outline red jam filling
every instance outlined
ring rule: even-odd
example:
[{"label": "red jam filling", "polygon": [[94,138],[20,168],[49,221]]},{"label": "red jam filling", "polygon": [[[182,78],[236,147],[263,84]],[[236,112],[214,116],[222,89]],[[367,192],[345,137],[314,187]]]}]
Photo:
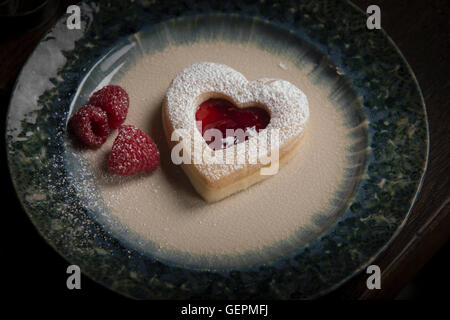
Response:
[{"label": "red jam filling", "polygon": [[[218,129],[222,134],[222,141],[214,141],[216,140],[214,135],[207,143],[213,150],[224,148],[230,145],[230,139],[227,138],[231,136],[234,137],[234,144],[235,144],[248,140],[249,136],[247,133],[244,137],[237,135],[227,135],[227,129],[232,129],[234,130],[241,129],[245,132],[247,128],[252,128],[257,132],[267,127],[271,117],[267,111],[259,107],[249,107],[242,109],[238,108],[228,101],[224,99],[210,99],[202,103],[201,103],[195,115],[197,123],[201,120],[201,128],[198,123],[198,127],[203,136],[208,129]],[[223,141],[227,139],[227,142]]]}]

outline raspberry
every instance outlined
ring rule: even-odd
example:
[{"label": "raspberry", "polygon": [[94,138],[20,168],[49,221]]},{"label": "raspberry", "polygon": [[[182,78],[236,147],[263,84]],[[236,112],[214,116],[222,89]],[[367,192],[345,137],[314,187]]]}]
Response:
[{"label": "raspberry", "polygon": [[100,108],[90,105],[85,105],[76,112],[71,118],[69,122],[69,129],[71,129],[74,135],[78,137],[85,145],[95,148],[101,146],[106,140],[110,132],[107,115],[105,111]]},{"label": "raspberry", "polygon": [[111,172],[122,175],[131,175],[143,171],[154,171],[159,166],[160,154],[156,144],[141,130],[132,125],[123,125],[119,128],[119,132],[113,144],[111,153],[108,162],[108,168]]},{"label": "raspberry", "polygon": [[124,122],[126,118],[129,105],[129,97],[127,93],[124,89],[119,86],[115,85],[108,85],[97,91],[93,93],[88,102],[89,104],[94,105],[101,108],[107,113],[108,117],[109,125],[112,130],[117,128]]}]

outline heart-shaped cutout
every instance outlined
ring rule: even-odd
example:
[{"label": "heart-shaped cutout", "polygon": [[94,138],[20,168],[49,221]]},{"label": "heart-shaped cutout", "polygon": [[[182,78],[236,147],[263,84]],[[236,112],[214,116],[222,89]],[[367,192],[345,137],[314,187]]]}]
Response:
[{"label": "heart-shaped cutout", "polygon": [[[239,72],[225,65],[208,62],[202,62],[190,65],[178,73],[173,80],[165,96],[163,106],[163,125],[171,151],[171,159],[174,164],[180,164],[198,193],[207,201],[217,201],[246,188],[276,173],[280,165],[287,161],[302,138],[309,115],[308,101],[304,93],[288,81],[276,79],[262,78],[250,82]],[[227,143],[228,148],[210,148],[211,135],[205,134],[213,130],[219,139],[223,136],[220,124],[213,119],[207,119],[211,114],[202,115],[197,113],[204,110],[200,106],[208,106],[212,101],[219,102],[225,100],[233,107],[229,112],[241,115],[245,113],[248,107],[262,109],[269,115],[267,125],[264,120],[259,130],[248,130],[248,136],[240,143]],[[213,106],[214,114],[219,121],[226,113]],[[197,120],[199,114],[209,127],[209,131],[204,129],[205,124],[203,120],[199,131]],[[237,129],[251,128],[242,122],[238,121]],[[222,126],[226,130],[231,123]]]},{"label": "heart-shaped cutout", "polygon": [[230,137],[235,138],[233,142],[235,144],[248,140],[249,136],[235,137],[230,134],[230,128],[232,132],[239,129],[245,131],[248,129],[252,129],[258,132],[263,129],[266,128],[270,120],[270,115],[265,109],[254,106],[247,107],[243,109],[237,107],[229,101],[224,99],[210,99],[201,103],[198,108],[195,116],[197,124],[202,123],[198,127],[203,137],[208,129],[217,129],[222,133],[223,139],[220,141],[207,141],[208,145],[214,150],[226,148],[228,146],[226,141]]}]

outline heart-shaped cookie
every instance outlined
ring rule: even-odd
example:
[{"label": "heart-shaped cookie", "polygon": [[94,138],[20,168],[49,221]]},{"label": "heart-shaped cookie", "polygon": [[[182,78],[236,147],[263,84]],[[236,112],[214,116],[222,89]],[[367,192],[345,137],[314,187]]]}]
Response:
[{"label": "heart-shaped cookie", "polygon": [[[207,201],[217,201],[246,188],[276,173],[278,169],[289,157],[302,138],[309,115],[308,101],[304,93],[288,81],[275,79],[264,78],[249,82],[241,73],[225,65],[208,62],[202,62],[188,66],[176,75],[166,94],[163,105],[163,123],[165,132],[171,151],[172,162],[181,165],[198,193]],[[238,139],[228,136],[223,137],[220,129],[202,130],[203,124],[196,121],[196,114],[201,104],[219,99],[226,101],[243,111],[248,107],[264,109],[270,117],[269,123],[264,127],[251,126],[252,122],[245,126],[247,130],[236,131],[234,137],[242,137]],[[225,144],[225,148],[211,148],[211,141]]]}]

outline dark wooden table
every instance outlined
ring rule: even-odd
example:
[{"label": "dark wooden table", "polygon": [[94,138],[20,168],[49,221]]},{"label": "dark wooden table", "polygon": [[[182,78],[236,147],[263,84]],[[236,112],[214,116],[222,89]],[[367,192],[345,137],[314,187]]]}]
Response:
[{"label": "dark wooden table", "polygon": [[[388,248],[374,261],[382,269],[382,290],[368,290],[365,285],[367,276],[363,272],[324,298],[327,299],[393,299],[400,291],[450,238],[450,218],[449,197],[450,192],[449,165],[450,136],[449,132],[450,108],[450,58],[450,32],[449,19],[450,5],[447,0],[423,1],[355,0],[356,4],[365,11],[370,4],[377,4],[381,9],[382,26],[398,46],[410,64],[417,77],[425,98],[429,121],[431,142],[428,168],[423,186],[410,217],[403,230]],[[8,191],[7,196],[13,208],[8,216],[15,229],[26,235],[27,241],[7,250],[7,254],[19,261],[14,270],[15,274],[26,275],[29,271],[27,262],[32,262],[22,252],[32,249],[40,258],[41,263],[34,266],[33,273],[39,276],[24,276],[16,280],[17,287],[28,285],[28,291],[41,295],[41,287],[47,287],[53,297],[64,296],[95,297],[100,294],[115,298],[120,297],[87,279],[83,279],[84,290],[76,294],[65,289],[65,270],[68,264],[46,244],[41,239],[21,209],[13,190],[11,181],[7,178],[5,183]],[[63,0],[56,14],[46,23],[28,32],[12,32],[12,30],[2,30],[3,36],[0,40],[0,96],[3,124],[6,117],[6,109],[14,82],[22,66],[42,36],[65,11],[68,5],[77,2]],[[7,168],[5,156],[2,156],[2,167]],[[450,276],[442,273],[442,280],[448,280]]]}]

